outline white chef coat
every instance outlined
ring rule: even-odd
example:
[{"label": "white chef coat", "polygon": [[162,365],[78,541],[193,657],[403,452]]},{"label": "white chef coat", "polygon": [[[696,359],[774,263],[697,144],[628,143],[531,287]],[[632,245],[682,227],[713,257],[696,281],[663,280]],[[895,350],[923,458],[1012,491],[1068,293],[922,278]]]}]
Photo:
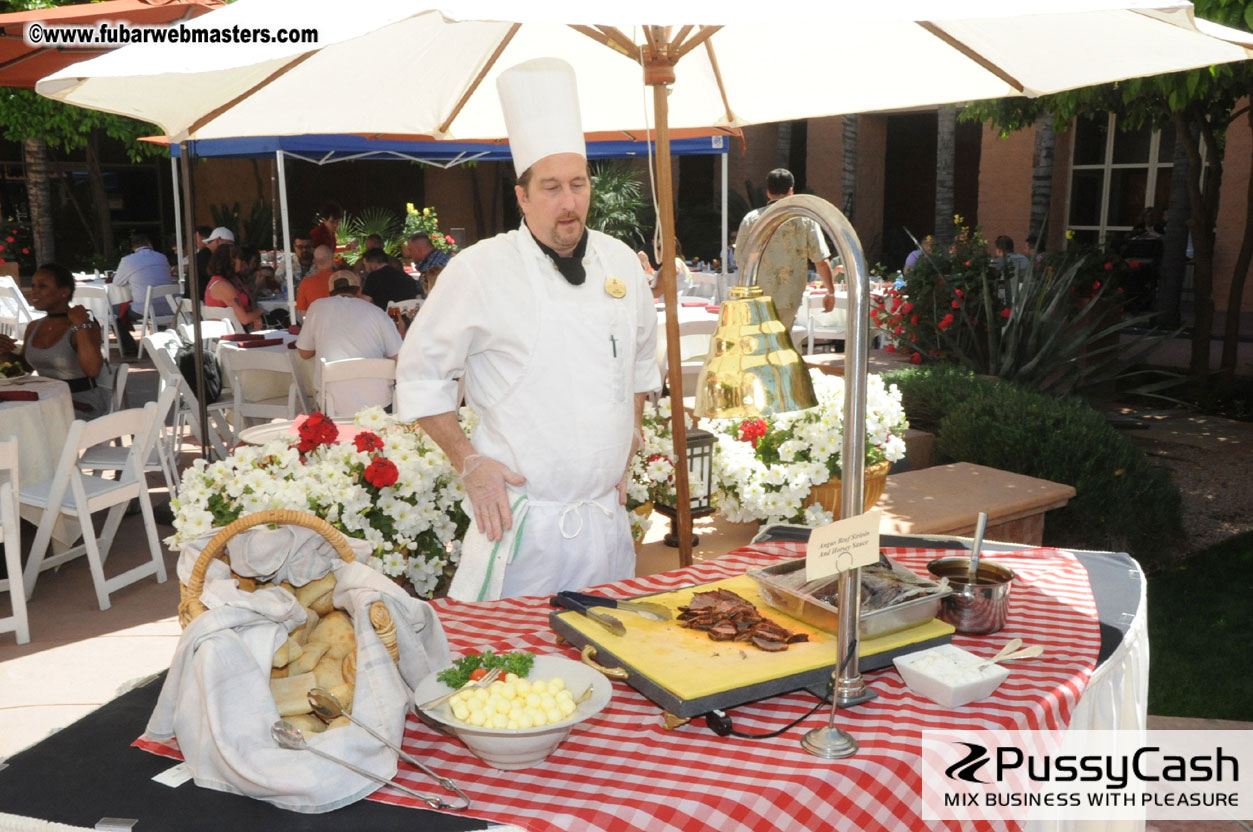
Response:
[{"label": "white chef coat", "polygon": [[[627,464],[634,427],[634,396],[661,387],[655,356],[656,318],[652,296],[635,252],[609,236],[591,230],[584,262],[587,278],[580,286],[567,283],[524,226],[475,245],[453,257],[414,323],[399,356],[395,411],[403,421],[456,410],[459,378],[464,374],[466,400],[481,416],[472,441],[477,451],[526,476],[526,484],[510,492],[515,524],[502,547],[491,544],[472,525],[450,597],[472,599],[554,592],[634,576],[634,551],[624,510],[618,503],[615,487]],[[607,280],[620,280],[626,295],[617,299],[607,291]],[[474,558],[492,559],[475,566]]]}]

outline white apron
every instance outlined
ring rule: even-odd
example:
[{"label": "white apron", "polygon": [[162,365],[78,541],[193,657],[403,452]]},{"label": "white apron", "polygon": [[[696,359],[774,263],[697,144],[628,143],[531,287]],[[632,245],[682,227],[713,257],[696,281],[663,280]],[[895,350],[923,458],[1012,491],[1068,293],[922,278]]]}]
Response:
[{"label": "white apron", "polygon": [[448,596],[458,600],[487,600],[511,596],[548,594],[634,576],[635,555],[626,514],[615,489],[625,469],[634,427],[635,298],[612,298],[605,289],[606,267],[591,240],[585,258],[586,282],[577,288],[568,284],[525,231],[516,237],[520,265],[534,289],[538,301],[534,344],[528,365],[507,394],[483,410],[472,441],[478,452],[501,462],[527,477],[526,485],[509,491],[514,526],[499,543],[490,543],[472,522]]}]

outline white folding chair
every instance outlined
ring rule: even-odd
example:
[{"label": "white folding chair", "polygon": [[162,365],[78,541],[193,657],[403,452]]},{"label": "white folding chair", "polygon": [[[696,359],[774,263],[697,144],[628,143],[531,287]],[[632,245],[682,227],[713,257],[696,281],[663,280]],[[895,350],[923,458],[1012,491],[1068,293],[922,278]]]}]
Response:
[{"label": "white folding chair", "polygon": [[846,336],[846,329],[844,325],[837,326],[825,325],[819,321],[819,317],[843,311],[845,321],[847,316],[847,298],[836,297],[836,305],[832,313],[824,313],[824,294],[809,294],[800,308],[791,333],[794,344],[803,339],[805,343],[804,355],[814,355],[816,345],[822,341],[843,340]]},{"label": "white folding chair", "polygon": [[[197,442],[203,441],[199,420],[199,406],[196,391],[186,384],[175,361],[175,356],[183,343],[176,333],[168,330],[148,335],[143,339],[152,358],[160,378],[159,391],[177,384],[180,405],[176,411],[174,426],[175,441],[182,436],[183,424],[190,425]],[[234,402],[207,403],[209,422],[208,438],[212,451],[220,458],[227,456],[234,440],[230,419],[226,416]]]},{"label": "white folding chair", "polygon": [[[160,391],[156,402],[157,410],[155,434],[149,455],[139,462],[145,472],[161,472],[171,496],[175,495],[179,482],[177,467],[177,456],[175,451],[172,431],[168,421],[172,406],[178,398],[181,379],[172,384],[165,386]],[[101,445],[89,448],[78,459],[80,469],[94,471],[123,471],[131,449],[120,445]]]},{"label": "white folding chair", "polygon": [[193,321],[193,315],[192,302],[190,298],[185,296],[179,296],[174,304],[174,324],[179,325],[186,324],[190,325]]},{"label": "white folding chair", "polygon": [[[234,325],[229,320],[223,319],[221,320],[202,320],[200,329],[202,341],[220,340],[222,336],[235,333]],[[190,342],[194,340],[195,326],[191,323],[178,323],[177,328],[178,333],[185,342]]]},{"label": "white folding chair", "polygon": [[121,363],[114,372],[113,383],[113,398],[112,409],[115,411],[125,409],[125,389],[129,371],[129,364]]},{"label": "white folding chair", "polygon": [[[294,350],[255,349],[251,350],[239,350],[223,351],[223,363],[230,376],[234,394],[233,419],[234,432],[237,436],[245,426],[245,420],[251,418],[269,419],[280,418],[293,419],[298,410],[303,410],[301,394],[296,380],[297,370],[292,358],[299,360],[299,354]],[[243,395],[242,374],[247,372],[265,372],[278,373],[288,377],[289,386],[287,395],[258,401],[247,401]]]},{"label": "white folding chair", "polygon": [[235,332],[245,332],[245,328],[238,318],[233,309],[229,307],[211,307],[201,304],[201,315],[202,321],[219,320],[229,321],[233,327]]},{"label": "white folding chair", "polygon": [[[110,593],[151,575],[161,584],[167,577],[141,461],[147,458],[156,433],[157,403],[151,402],[142,409],[125,410],[86,422],[78,419],[71,425],[57,470],[49,481],[23,486],[18,493],[21,504],[43,509],[23,576],[27,600],[31,596],[39,573],[86,554],[101,610],[111,607]],[[144,524],[150,557],[148,561],[111,578],[104,576],[104,565],[128,504],[133,499],[138,499]],[[86,474],[78,467],[79,455],[90,447],[110,442],[115,439],[130,440],[127,458],[118,478],[110,479]],[[82,544],[46,558],[54,524],[63,514],[76,519],[80,525]],[[98,539],[92,519],[92,514],[107,508],[108,513]]]},{"label": "white folding chair", "polygon": [[[143,337],[158,331],[158,326],[170,326],[174,324],[179,306],[179,286],[175,284],[163,286],[148,286],[143,306],[138,353],[138,357],[142,359],[144,352]],[[153,303],[160,298],[164,298],[156,306]],[[168,311],[161,311],[163,306]]]},{"label": "white folding chair", "polygon": [[[109,301],[108,291],[105,286],[80,286],[76,287],[72,303],[84,306],[101,325],[102,329],[101,351],[105,359],[108,360],[110,345],[110,332],[116,342],[117,340],[117,322],[111,305]],[[120,356],[121,350],[119,341],[118,351]]]},{"label": "white folding chair", "polygon": [[[718,326],[718,319],[712,318],[708,320],[691,320],[679,322],[679,333],[682,382],[684,396],[694,395],[700,371],[708,354],[712,337]],[[664,380],[668,380],[668,363],[669,353],[668,348],[661,351],[659,358],[660,369]]]},{"label": "white folding chair", "polygon": [[[341,411],[335,404],[335,396],[332,387],[342,382],[370,379],[378,379],[395,382],[396,361],[392,359],[354,358],[331,361],[321,358],[321,380],[318,395],[319,408],[330,418],[344,418],[354,416],[355,412]],[[391,400],[390,396],[385,405],[390,405]]]},{"label": "white folding chair", "polygon": [[21,338],[27,325],[34,320],[43,317],[45,313],[32,307],[12,276],[0,275],[0,330],[14,337]]},{"label": "white folding chair", "polygon": [[7,478],[0,483],[0,540],[3,544],[8,578],[0,581],[0,591],[7,591],[10,597],[11,615],[0,619],[0,633],[15,632],[17,644],[24,644],[30,641],[29,625],[26,607],[26,592],[12,589],[20,586],[22,570],[21,563],[21,541],[19,511],[17,496],[20,485],[18,471],[19,462],[16,436],[12,436],[6,441],[0,442],[0,474],[7,474]]},{"label": "white folding chair", "polygon": [[714,300],[718,298],[718,282],[717,275],[703,272],[689,272],[689,280],[691,285],[686,294],[690,297],[699,297]]}]

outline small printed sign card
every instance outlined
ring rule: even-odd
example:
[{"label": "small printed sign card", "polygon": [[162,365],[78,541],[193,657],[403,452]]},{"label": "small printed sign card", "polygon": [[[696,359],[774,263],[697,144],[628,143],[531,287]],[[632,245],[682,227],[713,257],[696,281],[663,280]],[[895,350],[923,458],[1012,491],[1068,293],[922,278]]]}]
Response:
[{"label": "small printed sign card", "polygon": [[806,553],[806,582],[812,581],[863,566],[874,564],[879,561],[879,532],[881,512],[870,511],[860,515],[828,524],[814,529],[809,540]]}]

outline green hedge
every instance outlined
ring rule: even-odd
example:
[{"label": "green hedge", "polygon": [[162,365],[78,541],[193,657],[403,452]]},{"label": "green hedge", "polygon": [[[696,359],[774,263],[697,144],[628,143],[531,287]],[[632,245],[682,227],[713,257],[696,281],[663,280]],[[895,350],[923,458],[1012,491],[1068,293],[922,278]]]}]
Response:
[{"label": "green hedge", "polygon": [[1168,469],[1156,465],[1124,435],[1111,427],[1100,413],[1081,400],[1052,398],[1012,384],[994,381],[949,368],[921,368],[890,373],[888,380],[901,388],[907,414],[913,423],[915,406],[935,425],[937,462],[963,461],[1072,485],[1078,493],[1065,507],[1048,513],[1045,525],[1045,544],[1100,550],[1124,550],[1146,563],[1166,561],[1179,553],[1184,539],[1181,497]]}]

